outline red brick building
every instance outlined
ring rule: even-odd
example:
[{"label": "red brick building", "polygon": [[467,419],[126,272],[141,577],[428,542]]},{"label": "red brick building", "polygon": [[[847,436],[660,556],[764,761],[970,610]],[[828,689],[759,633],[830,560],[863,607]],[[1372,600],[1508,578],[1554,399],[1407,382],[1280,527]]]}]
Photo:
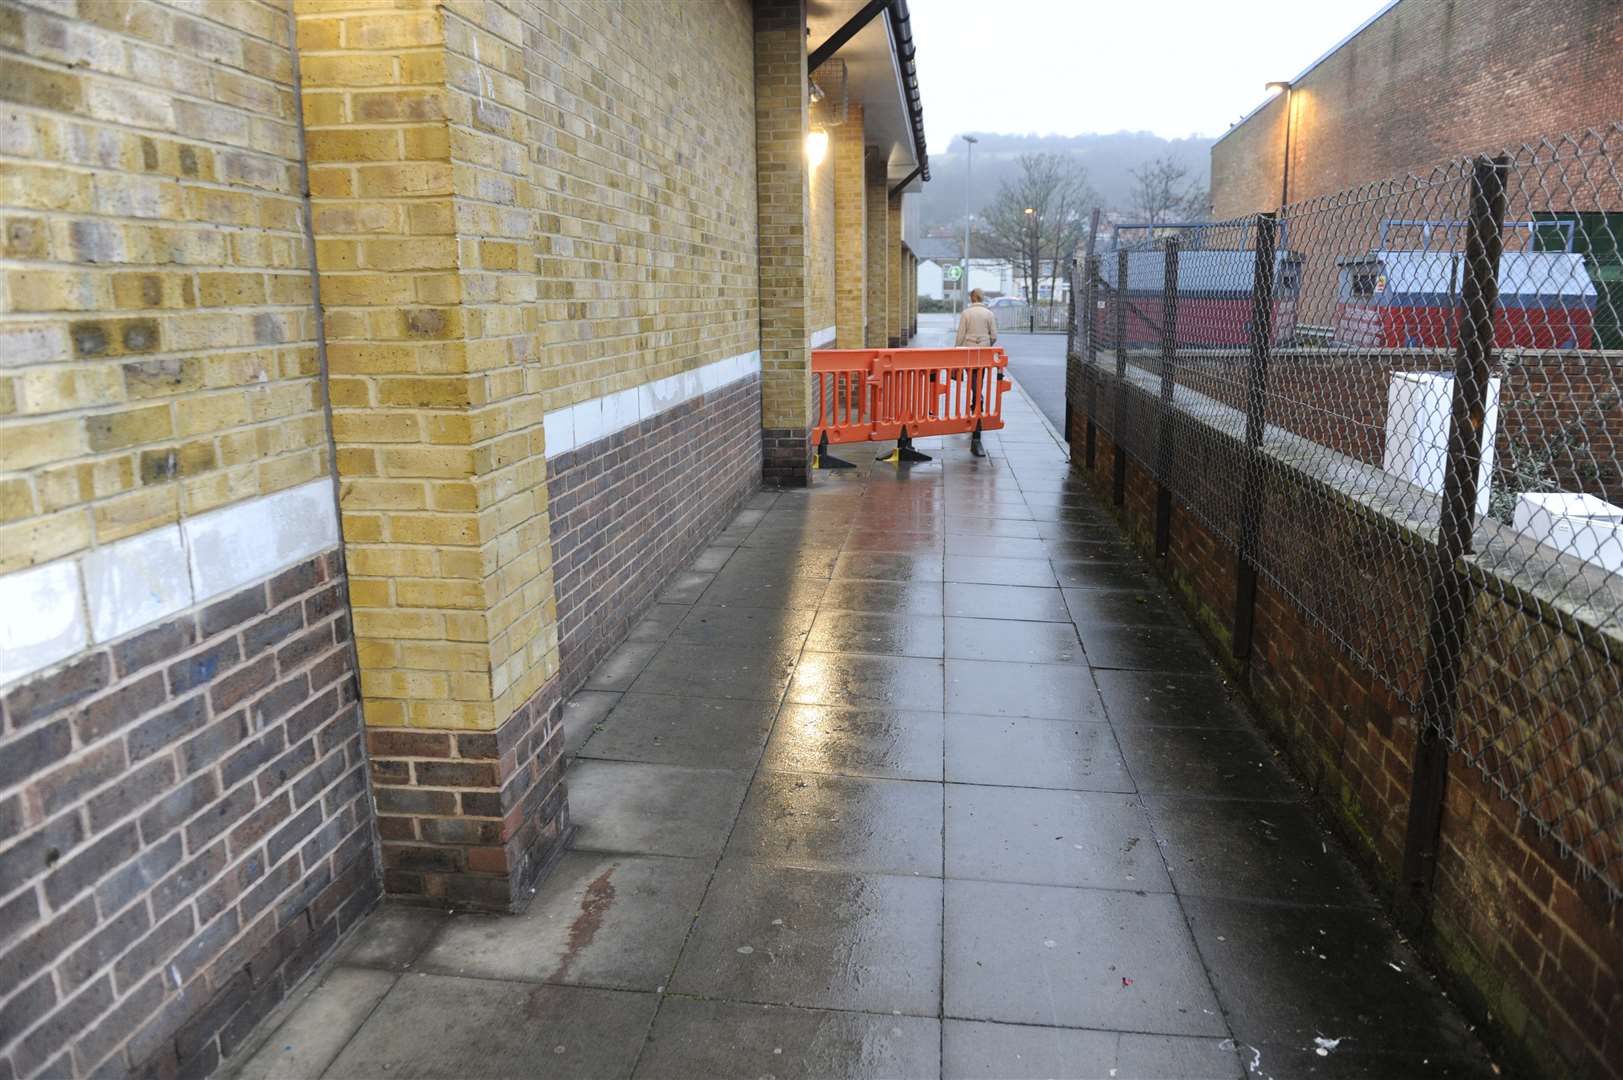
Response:
[{"label": "red brick building", "polygon": [[1623,118],[1623,5],[1607,0],[1558,0],[1546,4],[1517,0],[1396,0],[1293,79],[1290,91],[1267,100],[1216,142],[1211,156],[1211,192],[1214,215],[1223,219],[1275,208],[1281,201],[1287,112],[1291,121],[1288,201],[1294,202],[1425,167],[1445,158],[1599,126]]}]

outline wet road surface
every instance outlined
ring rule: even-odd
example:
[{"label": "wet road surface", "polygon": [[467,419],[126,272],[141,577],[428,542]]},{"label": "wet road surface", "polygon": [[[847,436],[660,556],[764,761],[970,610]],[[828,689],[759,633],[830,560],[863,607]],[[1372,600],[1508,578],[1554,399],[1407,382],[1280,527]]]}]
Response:
[{"label": "wet road surface", "polygon": [[919,441],[935,461],[906,468],[873,463],[874,446],[843,448],[859,470],[820,474],[812,489],[754,496],[565,707],[576,843],[521,917],[454,915],[386,904],[371,917],[239,1075],[625,1077],[1396,1077],[1493,1075],[1465,1024],[1403,946],[1257,736],[1179,611],[1087,491],[1023,397],[1012,395],[987,460],[970,458],[965,439]]}]

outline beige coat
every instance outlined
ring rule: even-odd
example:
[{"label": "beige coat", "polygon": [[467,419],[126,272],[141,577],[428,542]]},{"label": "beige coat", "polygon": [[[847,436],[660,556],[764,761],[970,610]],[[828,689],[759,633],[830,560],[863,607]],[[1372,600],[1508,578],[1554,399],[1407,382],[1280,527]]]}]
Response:
[{"label": "beige coat", "polygon": [[989,346],[995,344],[997,337],[997,326],[995,314],[983,303],[971,303],[961,314],[957,329],[955,345],[960,347],[967,346]]}]

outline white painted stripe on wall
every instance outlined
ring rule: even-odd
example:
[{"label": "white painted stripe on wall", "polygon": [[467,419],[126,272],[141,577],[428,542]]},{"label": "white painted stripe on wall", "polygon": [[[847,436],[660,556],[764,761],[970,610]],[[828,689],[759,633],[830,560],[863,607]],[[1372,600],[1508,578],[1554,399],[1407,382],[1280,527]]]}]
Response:
[{"label": "white painted stripe on wall", "polygon": [[761,368],[760,352],[752,351],[629,389],[578,403],[546,414],[543,418],[546,458],[551,459],[655,417],[678,405],[737,381],[758,374]]},{"label": "white painted stripe on wall", "polygon": [[121,540],[74,557],[0,576],[0,686],[71,657],[91,644],[101,644],[263,578],[337,545],[339,532],[330,479],[324,477],[284,491],[239,503]]},{"label": "white painted stripe on wall", "polygon": [[831,325],[811,334],[809,338],[809,347],[815,349],[824,347],[834,341],[837,336],[837,326]]}]

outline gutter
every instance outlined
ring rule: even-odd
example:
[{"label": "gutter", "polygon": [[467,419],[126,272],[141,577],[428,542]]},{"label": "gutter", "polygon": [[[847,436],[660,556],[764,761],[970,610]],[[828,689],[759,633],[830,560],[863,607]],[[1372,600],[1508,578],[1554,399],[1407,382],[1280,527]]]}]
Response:
[{"label": "gutter", "polygon": [[808,76],[833,55],[874,18],[883,12],[889,29],[893,56],[899,78],[899,89],[907,110],[918,168],[902,184],[909,183],[917,175],[926,181],[930,179],[922,114],[921,99],[914,60],[916,49],[913,43],[907,0],[870,0],[867,4],[808,56]]}]

